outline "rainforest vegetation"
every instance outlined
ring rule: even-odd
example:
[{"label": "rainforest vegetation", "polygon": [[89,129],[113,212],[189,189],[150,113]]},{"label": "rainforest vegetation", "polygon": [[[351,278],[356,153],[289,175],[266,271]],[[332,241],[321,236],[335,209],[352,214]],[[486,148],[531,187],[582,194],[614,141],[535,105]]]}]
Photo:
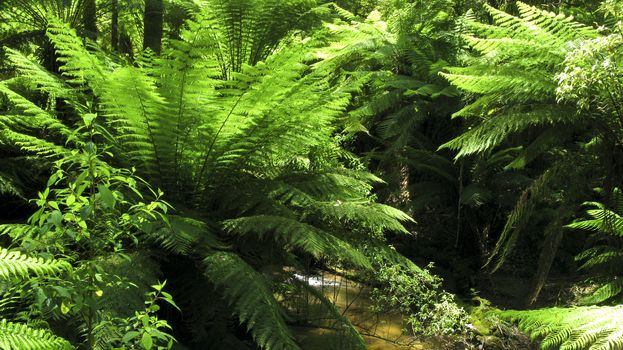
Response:
[{"label": "rainforest vegetation", "polygon": [[[623,349],[623,1],[617,0],[67,0],[0,0],[0,348],[8,350],[67,349],[252,349],[273,350],[320,349]],[[389,317],[397,322],[398,338],[379,332]]]}]

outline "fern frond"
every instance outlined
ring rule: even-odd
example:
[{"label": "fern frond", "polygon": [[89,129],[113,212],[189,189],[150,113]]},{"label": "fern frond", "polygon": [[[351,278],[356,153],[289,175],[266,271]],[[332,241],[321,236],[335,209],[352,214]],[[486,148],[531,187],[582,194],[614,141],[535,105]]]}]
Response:
[{"label": "fern frond", "polygon": [[17,185],[15,181],[12,177],[7,175],[0,171],[0,195],[7,195],[23,199],[26,199],[23,194],[21,189],[19,185]]},{"label": "fern frond", "polygon": [[317,300],[331,317],[332,328],[336,329],[339,333],[343,341],[347,342],[347,345],[340,342],[341,345],[350,349],[359,349],[363,350],[368,348],[366,342],[348,318],[343,315],[341,310],[325,296],[322,292],[306,283],[305,283],[294,278],[296,285]]},{"label": "fern frond", "polygon": [[132,67],[118,68],[106,78],[107,83],[102,92],[102,102],[107,120],[112,130],[115,130],[117,142],[121,145],[121,152],[125,153],[127,162],[135,166],[142,172],[153,178],[159,173],[160,169],[173,162],[173,156],[170,145],[173,140],[174,124],[170,118],[158,118],[164,111],[165,100],[158,94],[154,81],[139,69]]},{"label": "fern frond", "polygon": [[475,22],[473,18],[464,20],[471,33],[463,38],[480,55],[469,60],[469,66],[450,68],[442,75],[455,86],[478,97],[475,101],[454,115],[479,117],[468,131],[441,147],[459,150],[458,157],[489,151],[513,135],[523,131],[530,126],[541,132],[548,131],[550,126],[570,125],[576,128],[582,127],[582,120],[578,118],[574,108],[563,104],[557,104],[556,93],[557,86],[556,75],[562,69],[566,56],[573,48],[573,43],[597,36],[597,31],[574,21],[571,17],[556,15],[519,2],[520,16],[516,17],[487,5],[486,9],[494,19],[495,25],[487,25]]},{"label": "fern frond", "polygon": [[517,203],[509,215],[499,239],[498,240],[485,265],[486,266],[497,259],[492,271],[499,269],[513,248],[518,238],[519,232],[526,226],[528,219],[534,208],[538,199],[542,198],[546,190],[548,183],[558,170],[554,167],[547,170],[526,189],[522,193]]},{"label": "fern frond", "polygon": [[0,122],[6,126],[11,127],[15,130],[28,131],[36,130],[40,131],[53,131],[65,137],[70,135],[70,130],[56,118],[22,96],[13,91],[0,82],[0,94],[3,94],[10,101],[17,113],[22,113],[22,115],[12,115],[8,114],[0,116]]},{"label": "fern frond", "polygon": [[111,344],[113,344],[124,336],[121,328],[112,326],[106,322],[101,322],[93,328],[93,338],[95,339],[94,350],[105,350],[109,349]]},{"label": "fern frond", "polygon": [[623,289],[623,279],[619,278],[614,279],[602,285],[589,295],[581,299],[580,303],[584,305],[593,305],[601,303],[610,299],[620,294]]},{"label": "fern frond", "polygon": [[291,218],[264,215],[260,216],[245,217],[229,220],[224,223],[225,228],[231,233],[240,235],[251,234],[256,234],[260,238],[264,238],[268,235],[275,235],[271,239],[303,250],[318,258],[325,258],[329,257],[343,259],[356,266],[368,269],[372,266],[367,257],[358,251],[348,243],[336,237],[313,226],[303,223]]},{"label": "fern frond", "polygon": [[604,267],[613,266],[618,266],[619,263],[623,262],[623,251],[614,247],[602,246],[596,246],[588,249],[576,256],[576,260],[580,261],[584,260],[584,263],[580,266],[579,270],[592,270]]},{"label": "fern frond", "polygon": [[8,60],[20,74],[18,79],[27,82],[29,86],[39,91],[45,92],[51,96],[64,99],[65,101],[72,102],[76,96],[75,92],[64,82],[56,75],[48,71],[40,64],[33,59],[16,50],[9,48],[5,48]]},{"label": "fern frond", "polygon": [[166,250],[178,254],[189,255],[206,246],[215,249],[221,249],[225,248],[225,244],[221,241],[215,233],[216,229],[204,221],[191,218],[173,215],[168,215],[169,224],[163,227],[148,233],[148,238],[154,241]]},{"label": "fern frond", "polygon": [[222,48],[222,64],[225,69],[225,76],[230,77],[232,72],[240,72],[244,64],[252,66],[263,60],[276,49],[283,37],[295,26],[297,19],[312,7],[313,1],[307,0],[255,0],[235,1],[211,0],[205,5],[211,13],[211,18],[219,28],[224,37],[220,40],[219,44]]},{"label": "fern frond", "polygon": [[13,240],[18,241],[22,239],[30,236],[35,233],[37,229],[31,225],[25,224],[4,224],[0,226],[0,235],[6,235]]},{"label": "fern frond", "polygon": [[593,231],[598,231],[609,235],[621,237],[623,236],[623,218],[617,213],[611,210],[607,209],[602,205],[596,209],[590,209],[585,212],[594,219],[577,221],[565,226],[569,228]]},{"label": "fern frond", "polygon": [[250,266],[236,254],[224,252],[216,252],[205,258],[204,263],[206,267],[206,277],[216,285],[222,293],[225,300],[232,308],[234,313],[238,316],[240,322],[246,324],[256,343],[264,349],[277,350],[295,350],[300,348],[295,342],[293,337],[285,322],[285,315],[280,306],[275,299],[266,278]]},{"label": "fern frond", "polygon": [[[303,183],[304,176],[288,176],[287,183],[283,177],[276,183],[277,188],[270,192],[269,196],[280,201],[284,204],[296,208],[303,208],[307,211],[315,214],[327,222],[338,222],[361,228],[370,232],[382,232],[386,231],[408,233],[403,224],[415,222],[412,218],[403,212],[392,207],[374,202],[368,197],[371,189],[367,183],[339,174],[310,174]],[[341,182],[340,186],[331,182],[336,180]]]},{"label": "fern frond", "polygon": [[40,138],[22,133],[16,132],[8,128],[4,128],[3,130],[0,130],[0,139],[4,139],[9,144],[15,145],[25,152],[31,154],[43,157],[55,157],[60,158],[69,155],[70,151],[66,148]]},{"label": "fern frond", "polygon": [[[297,158],[314,148],[326,145],[334,128],[333,124],[346,107],[351,95],[331,86],[324,75],[312,73],[303,77],[303,72],[309,68],[304,62],[305,58],[300,52],[309,50],[309,45],[297,40],[288,47],[271,56],[265,64],[260,64],[247,72],[252,78],[251,86],[242,94],[237,94],[229,98],[229,107],[203,127],[202,138],[210,141],[201,152],[202,161],[197,171],[196,184],[200,187],[206,177],[221,179],[226,169],[259,167],[264,168],[263,164],[273,164],[289,159]],[[274,74],[277,68],[280,74]],[[280,159],[273,159],[278,154]]]},{"label": "fern frond", "polygon": [[374,232],[382,232],[386,231],[408,233],[409,231],[403,226],[402,222],[408,222],[413,223],[414,221],[409,215],[399,210],[387,205],[374,203],[340,202],[339,200],[335,202],[319,203],[321,215],[326,218],[338,220],[352,224]]},{"label": "fern frond", "polygon": [[61,338],[55,336],[46,330],[40,329],[34,329],[22,324],[11,323],[6,320],[0,320],[0,346],[2,349],[13,350],[70,350],[75,348],[69,342]]},{"label": "fern frond", "polygon": [[541,349],[549,349],[582,350],[586,349],[595,350],[617,350],[623,348],[623,323],[623,306],[604,306],[600,307],[547,308],[538,310],[518,311],[513,310],[498,312],[501,317],[518,323],[521,329],[531,335],[532,339],[542,338]]},{"label": "fern frond", "polygon": [[105,85],[105,77],[108,72],[94,53],[89,52],[86,48],[83,42],[73,29],[66,23],[54,17],[47,18],[48,25],[46,35],[54,45],[60,63],[62,64],[60,69],[63,75],[69,78],[68,82],[89,86],[97,95]]},{"label": "fern frond", "polygon": [[7,279],[14,277],[26,278],[28,276],[33,273],[39,276],[54,274],[57,274],[71,269],[71,266],[68,262],[61,260],[46,259],[29,257],[18,252],[0,248],[0,277]]},{"label": "fern frond", "polygon": [[584,205],[589,207],[585,212],[590,219],[582,219],[564,226],[568,228],[594,232],[591,237],[596,240],[593,246],[576,255],[575,259],[582,262],[579,270],[588,270],[594,273],[602,281],[596,291],[580,300],[584,304],[596,304],[611,300],[623,292],[623,283],[620,275],[623,271],[618,268],[623,262],[623,251],[617,244],[612,244],[612,240],[623,238],[623,218],[618,211],[620,207],[620,190],[616,188],[611,192],[613,201],[611,206],[598,202],[585,202]]},{"label": "fern frond", "polygon": [[598,31],[594,28],[585,25],[576,21],[572,17],[561,14],[557,14],[540,9],[522,2],[518,2],[517,5],[521,16],[545,31],[560,42],[565,43],[573,40],[594,37],[598,36]]},{"label": "fern frond", "polygon": [[555,98],[555,90],[557,86],[552,73],[548,73],[536,70],[524,71],[519,70],[518,67],[501,67],[493,68],[486,65],[478,65],[469,67],[455,68],[448,68],[449,73],[442,73],[441,75],[450,81],[452,84],[465,91],[478,94],[491,94],[501,97],[505,97],[509,98],[513,101],[523,102],[532,100],[537,101],[550,100]]},{"label": "fern frond", "polygon": [[461,157],[473,154],[489,151],[498,146],[509,137],[509,136],[533,127],[547,128],[557,125],[561,125],[574,123],[573,115],[562,112],[564,110],[572,113],[571,111],[559,106],[549,105],[542,105],[528,112],[523,112],[518,109],[512,108],[500,114],[483,118],[476,126],[454,139],[440,146],[440,148],[446,148],[459,151],[456,157]]}]

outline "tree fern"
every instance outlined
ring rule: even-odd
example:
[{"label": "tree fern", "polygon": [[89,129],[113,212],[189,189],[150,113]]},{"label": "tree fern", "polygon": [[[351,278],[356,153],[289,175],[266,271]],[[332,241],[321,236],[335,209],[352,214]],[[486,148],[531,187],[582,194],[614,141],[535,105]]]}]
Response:
[{"label": "tree fern", "polygon": [[[388,183],[379,193],[383,200],[415,213],[422,210],[420,203],[432,203],[439,192],[455,192],[454,185],[436,187],[440,190],[435,194],[430,182],[422,186],[411,180],[429,175],[427,165],[416,154],[433,154],[437,137],[443,137],[451,130],[445,122],[455,102],[456,90],[436,74],[452,57],[452,33],[454,8],[450,2],[441,0],[429,2],[410,2],[398,1],[387,3],[355,26],[328,26],[335,35],[344,36],[345,46],[331,46],[323,52],[340,69],[356,72],[363,85],[357,92],[356,102],[349,112],[345,121],[348,145],[367,152],[378,172]],[[351,20],[344,14],[344,20]],[[441,160],[443,156],[435,158]]]},{"label": "tree fern", "polygon": [[495,25],[485,25],[468,18],[464,22],[470,34],[465,34],[465,41],[479,56],[468,61],[469,65],[465,67],[448,68],[447,73],[442,73],[452,84],[465,91],[477,95],[475,100],[454,115],[475,121],[473,128],[441,147],[458,150],[457,157],[487,151],[501,144],[508,136],[536,126],[546,130],[550,127],[572,123],[576,126],[582,122],[575,117],[570,106],[556,105],[556,74],[562,69],[565,58],[574,43],[597,36],[596,31],[562,15],[556,15],[519,2],[520,16],[516,17],[488,6],[487,10],[494,20]]},{"label": "tree fern", "polygon": [[[368,259],[361,251],[363,246],[383,246],[385,231],[407,232],[402,223],[412,220],[400,211],[375,202],[371,187],[380,180],[366,172],[356,157],[342,150],[334,136],[340,128],[339,123],[355,92],[362,87],[364,76],[341,75],[333,55],[325,56],[327,31],[310,38],[281,33],[288,45],[277,46],[278,38],[262,39],[268,27],[252,29],[258,35],[247,48],[240,48],[241,55],[255,55],[265,61],[243,60],[233,64],[223,57],[222,38],[230,38],[232,47],[241,45],[232,31],[239,26],[223,26],[207,6],[187,23],[179,38],[168,41],[159,57],[145,55],[134,67],[113,63],[95,48],[85,46],[67,25],[51,18],[47,35],[57,48],[61,75],[45,74],[33,63],[23,62],[23,73],[32,83],[9,86],[8,100],[26,106],[27,94],[18,94],[18,87],[52,97],[56,90],[70,86],[70,93],[61,92],[70,111],[57,119],[71,130],[71,118],[89,119],[102,135],[102,143],[114,156],[109,162],[136,168],[137,173],[162,188],[178,211],[168,227],[145,228],[150,241],[160,244],[165,251],[206,265],[206,280],[219,287],[216,292],[231,306],[227,309],[246,327],[257,344],[266,349],[296,348],[281,307],[271,291],[288,277],[284,270],[278,270],[273,278],[265,278],[260,271],[275,266],[302,267],[308,258],[338,262],[362,268],[370,267]],[[79,133],[66,137],[60,131],[48,139],[26,127],[25,131],[6,142],[34,154],[61,154],[83,142]],[[278,7],[282,4],[257,2],[254,6]],[[14,114],[25,118],[31,114],[21,109]],[[45,80],[36,85],[36,77],[42,74]],[[24,55],[15,54],[16,60],[24,61]],[[233,67],[223,76],[223,66]],[[346,30],[352,24],[340,23]],[[267,10],[257,15],[268,16]]]},{"label": "tree fern", "polygon": [[[503,145],[526,145],[515,160],[506,165],[506,169],[517,169],[528,166],[530,162],[540,157],[555,159],[552,166],[537,177],[531,188],[548,189],[539,196],[527,196],[528,192],[524,192],[509,216],[495,249],[488,260],[499,259],[493,270],[497,269],[508,255],[519,234],[535,211],[528,209],[537,205],[536,201],[546,198],[556,201],[559,208],[549,220],[553,222],[564,222],[570,215],[574,202],[586,189],[580,185],[574,185],[575,191],[564,191],[573,195],[554,196],[574,182],[569,172],[564,176],[554,176],[543,182],[547,174],[560,174],[560,169],[572,170],[566,164],[584,157],[590,158],[585,149],[567,147],[574,132],[581,133],[583,142],[589,143],[596,134],[586,128],[588,122],[597,120],[581,117],[573,104],[559,99],[557,74],[564,69],[565,61],[573,52],[574,46],[598,36],[597,30],[576,22],[570,17],[555,14],[518,2],[519,16],[514,16],[485,5],[494,23],[486,24],[475,21],[473,16],[466,16],[463,22],[467,31],[463,38],[475,55],[465,59],[466,67],[451,67],[442,75],[451,83],[467,93],[471,98],[470,103],[453,115],[464,119],[465,132],[440,147],[457,151],[456,158],[486,154]],[[543,264],[534,281],[533,296],[538,294],[557,248],[561,235],[561,230],[551,227],[546,230],[547,249],[542,249],[539,261],[550,262]],[[551,152],[562,148],[573,150],[573,154]],[[611,127],[600,128],[599,133],[611,133]],[[535,300],[531,296],[529,304]]]}]

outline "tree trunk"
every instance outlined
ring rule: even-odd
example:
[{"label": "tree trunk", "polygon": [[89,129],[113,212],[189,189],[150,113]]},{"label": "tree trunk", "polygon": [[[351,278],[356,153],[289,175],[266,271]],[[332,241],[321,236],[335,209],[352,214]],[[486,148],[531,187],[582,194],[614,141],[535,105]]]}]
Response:
[{"label": "tree trunk", "polygon": [[125,31],[121,31],[119,34],[119,52],[128,56],[130,60],[130,61],[134,61],[134,49],[133,44],[130,37],[129,36]]},{"label": "tree trunk", "polygon": [[155,53],[159,54],[161,50],[161,44],[163,32],[163,0],[146,0],[145,4],[144,19],[144,36],[143,49],[151,48]]},{"label": "tree trunk", "polygon": [[83,24],[84,36],[94,41],[97,39],[97,35],[98,31],[97,26],[97,13],[96,0],[86,0],[83,4],[83,11],[82,16]]},{"label": "tree trunk", "polygon": [[119,13],[118,4],[118,0],[111,0],[111,8],[112,14],[111,12],[112,17],[111,22],[111,46],[113,51],[118,51],[119,47],[118,19]]}]

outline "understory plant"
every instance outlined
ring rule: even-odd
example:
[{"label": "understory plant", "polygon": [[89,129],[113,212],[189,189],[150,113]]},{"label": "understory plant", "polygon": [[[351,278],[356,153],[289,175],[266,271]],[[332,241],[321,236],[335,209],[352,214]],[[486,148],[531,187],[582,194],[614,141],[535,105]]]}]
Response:
[{"label": "understory plant", "polygon": [[464,309],[457,305],[453,295],[441,289],[442,279],[431,274],[429,270],[432,266],[420,271],[409,270],[399,265],[384,262],[380,264],[373,277],[379,285],[373,289],[371,296],[379,311],[395,310],[401,313],[406,319],[409,332],[415,335],[436,336],[464,334],[467,330],[467,314]]},{"label": "understory plant", "polygon": [[[156,285],[157,295],[148,292],[158,273],[146,251],[139,252],[139,245],[155,222],[167,224],[166,213],[170,206],[160,199],[162,193],[153,191],[145,182],[128,170],[114,168],[102,160],[107,152],[98,148],[94,141],[104,129],[94,121],[94,114],[86,114],[66,141],[76,146],[54,163],[54,169],[45,188],[34,202],[38,208],[25,224],[0,224],[0,232],[11,241],[13,246],[30,255],[43,257],[36,262],[43,265],[49,257],[62,256],[61,263],[72,273],[43,281],[32,279],[23,284],[5,287],[3,298],[10,303],[2,309],[16,317],[52,330],[74,345],[90,349],[113,349],[134,339],[126,335],[139,332],[141,348],[169,349],[173,343],[168,324],[155,316],[158,300],[174,305],[170,296],[162,291],[163,285]],[[148,294],[148,305],[144,305],[144,294]],[[46,271],[32,268],[37,273]],[[130,272],[130,265],[136,270]]]}]

